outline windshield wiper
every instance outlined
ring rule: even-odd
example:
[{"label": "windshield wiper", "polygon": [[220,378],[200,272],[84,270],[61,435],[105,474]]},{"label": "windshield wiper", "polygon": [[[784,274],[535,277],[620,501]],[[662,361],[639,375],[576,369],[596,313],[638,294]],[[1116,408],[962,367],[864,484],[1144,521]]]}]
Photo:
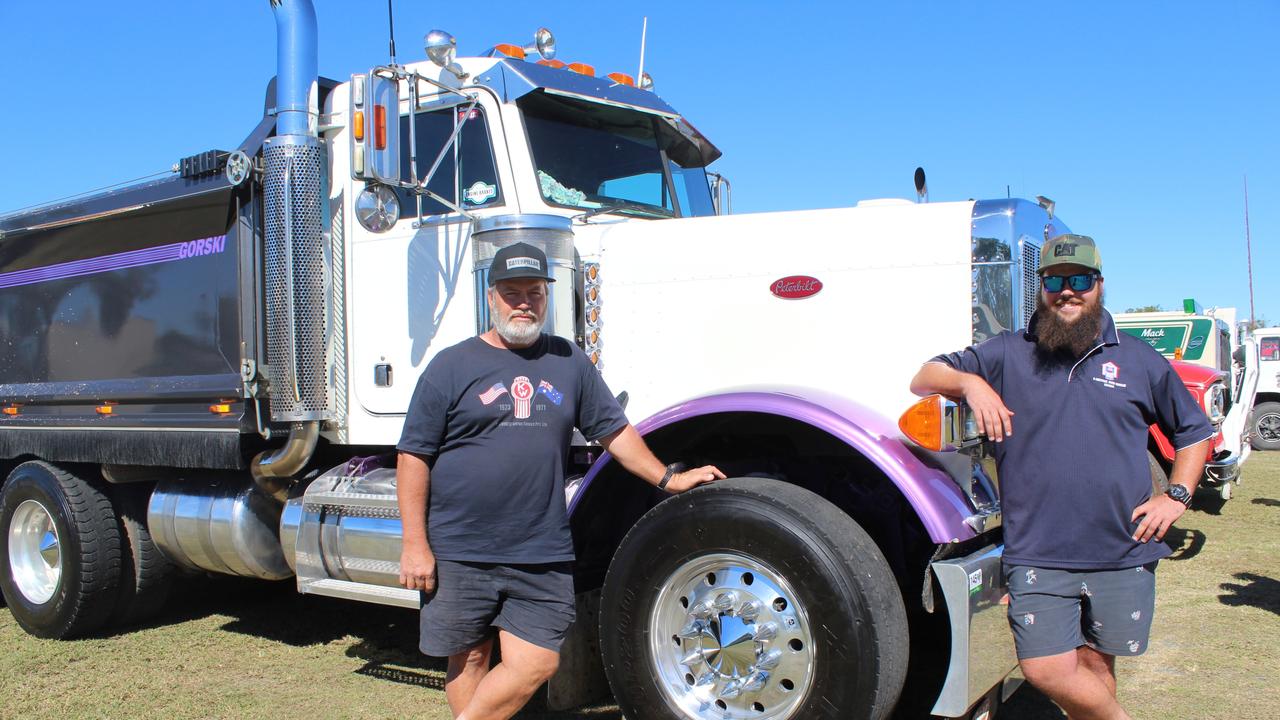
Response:
[{"label": "windshield wiper", "polygon": [[650,206],[625,201],[594,208],[573,217],[572,220],[585,223],[588,219],[597,215],[625,210],[641,213],[653,217],[669,218],[674,216]]}]

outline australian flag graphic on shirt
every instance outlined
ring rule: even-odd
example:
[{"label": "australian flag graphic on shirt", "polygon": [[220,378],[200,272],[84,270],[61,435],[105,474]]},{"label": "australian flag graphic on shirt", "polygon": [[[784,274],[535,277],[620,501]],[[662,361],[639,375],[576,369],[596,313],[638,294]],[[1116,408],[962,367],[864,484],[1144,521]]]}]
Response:
[{"label": "australian flag graphic on shirt", "polygon": [[541,380],[537,388],[537,392],[544,395],[553,403],[559,407],[563,399],[563,394],[555,389],[548,381]]}]

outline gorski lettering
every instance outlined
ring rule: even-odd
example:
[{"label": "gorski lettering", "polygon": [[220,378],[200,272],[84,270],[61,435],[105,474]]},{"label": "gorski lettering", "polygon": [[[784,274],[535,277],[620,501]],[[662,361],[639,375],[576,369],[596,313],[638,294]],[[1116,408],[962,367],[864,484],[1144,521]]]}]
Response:
[{"label": "gorski lettering", "polygon": [[222,235],[183,242],[179,247],[178,258],[180,259],[222,253],[225,249],[226,235]]}]

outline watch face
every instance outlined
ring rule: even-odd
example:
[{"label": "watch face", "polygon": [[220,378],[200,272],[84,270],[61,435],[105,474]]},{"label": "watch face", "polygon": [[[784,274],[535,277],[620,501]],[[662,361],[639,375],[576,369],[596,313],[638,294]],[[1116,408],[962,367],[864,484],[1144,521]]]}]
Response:
[{"label": "watch face", "polygon": [[1189,505],[1190,494],[1184,486],[1175,484],[1171,485],[1167,493],[1170,497],[1185,505]]}]

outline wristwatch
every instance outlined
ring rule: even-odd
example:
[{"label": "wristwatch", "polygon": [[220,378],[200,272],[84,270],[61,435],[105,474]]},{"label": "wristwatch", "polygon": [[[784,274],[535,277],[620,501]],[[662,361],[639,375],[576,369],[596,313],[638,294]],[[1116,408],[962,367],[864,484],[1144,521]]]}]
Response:
[{"label": "wristwatch", "polygon": [[1173,499],[1181,503],[1189,509],[1192,501],[1192,494],[1186,487],[1181,484],[1171,483],[1166,494]]},{"label": "wristwatch", "polygon": [[683,471],[685,467],[684,463],[679,462],[675,462],[666,466],[664,474],[659,482],[656,486],[659,490],[664,490],[673,476],[678,473]]}]

